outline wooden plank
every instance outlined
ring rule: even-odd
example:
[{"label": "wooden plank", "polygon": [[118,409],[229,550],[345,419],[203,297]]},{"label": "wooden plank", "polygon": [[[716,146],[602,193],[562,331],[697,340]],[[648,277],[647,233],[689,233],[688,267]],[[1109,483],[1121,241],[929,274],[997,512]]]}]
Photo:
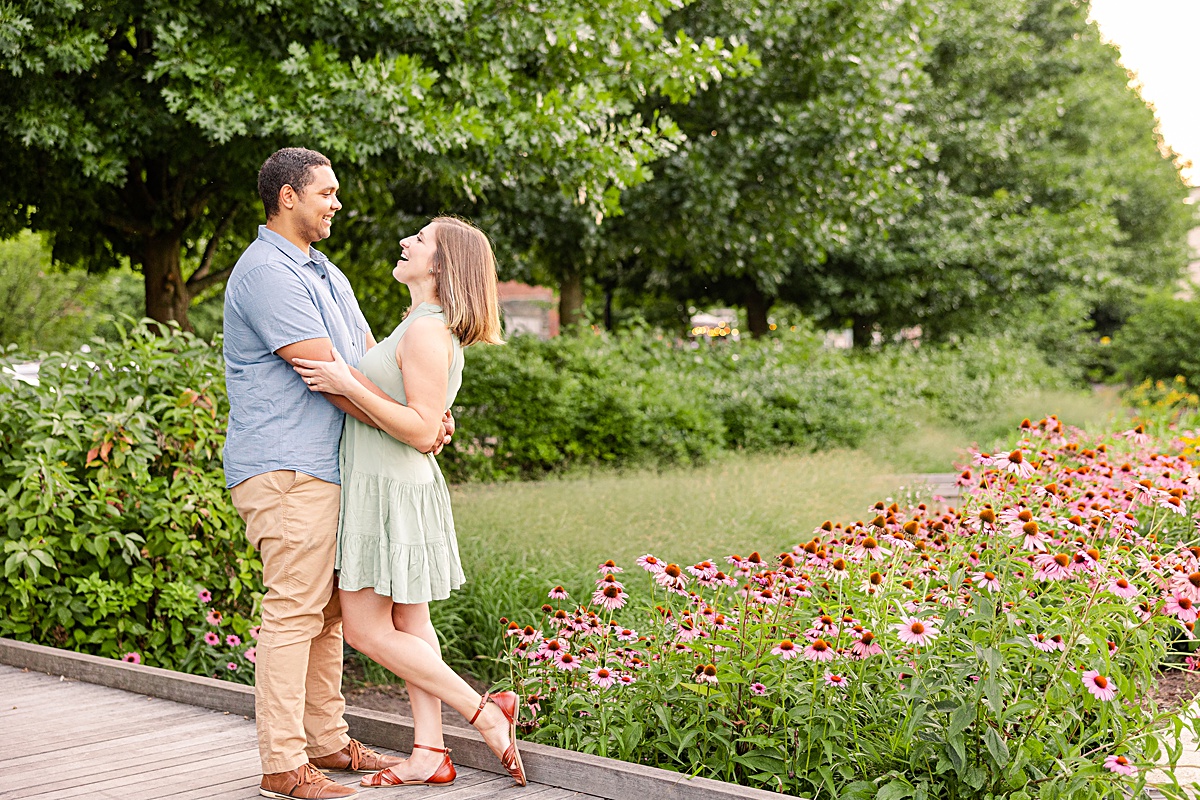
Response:
[{"label": "wooden plank", "polygon": [[[223,740],[229,740],[233,735],[241,738],[232,722],[224,721],[183,727],[174,727],[166,731],[151,732],[117,742],[109,740],[85,746],[64,748],[61,752],[62,760],[85,770],[98,769],[106,765],[121,765],[127,762],[126,754],[136,753],[138,758],[164,753],[191,743],[200,746],[216,746]],[[8,777],[34,772],[44,772],[46,761],[44,753],[0,761],[0,789],[8,788]],[[254,738],[252,730],[248,738],[253,747]]]},{"label": "wooden plank", "polygon": [[20,797],[27,798],[50,796],[56,799],[89,796],[96,792],[118,789],[127,794],[135,787],[154,786],[161,797],[164,790],[177,786],[200,787],[210,784],[213,780],[260,775],[260,764],[257,754],[243,750],[237,753],[218,756],[197,758],[181,764],[169,764],[135,774],[97,781],[69,789],[43,793],[33,787]]},{"label": "wooden plank", "polygon": [[95,763],[80,762],[74,759],[64,759],[64,763],[70,764],[70,768],[62,777],[45,781],[46,766],[0,781],[0,796],[35,797],[82,787],[103,786],[115,780],[127,786],[136,783],[136,777],[161,768],[165,764],[185,764],[202,754],[207,759],[235,756],[243,758],[248,750],[244,742],[230,741],[226,735],[224,742],[201,750],[189,750],[180,744],[165,752],[144,753],[133,759]]},{"label": "wooden plank", "polygon": [[[529,777],[533,781],[609,800],[628,798],[650,798],[664,800],[777,800],[775,793],[638,765],[523,741],[520,746]],[[248,716],[253,713],[253,692],[250,687],[44,647],[0,638],[0,662],[75,678],[97,684],[209,708],[217,708]],[[407,748],[412,742],[412,720],[405,717],[350,707],[346,715],[353,736],[369,744],[383,742]],[[455,764],[497,774],[500,764],[473,728],[444,726],[445,743],[454,750]],[[99,789],[90,796],[110,797],[109,789]],[[237,775],[219,785],[236,784]],[[235,791],[237,784],[225,788]],[[210,797],[218,792],[197,796]]]},{"label": "wooden plank", "polygon": [[6,755],[23,756],[54,752],[65,746],[83,745],[101,742],[113,742],[150,732],[163,730],[180,720],[201,718],[205,714],[194,709],[168,712],[153,722],[143,723],[138,730],[122,734],[116,733],[111,724],[99,724],[95,726],[86,726],[74,731],[57,731],[23,747],[19,745],[9,748]]}]

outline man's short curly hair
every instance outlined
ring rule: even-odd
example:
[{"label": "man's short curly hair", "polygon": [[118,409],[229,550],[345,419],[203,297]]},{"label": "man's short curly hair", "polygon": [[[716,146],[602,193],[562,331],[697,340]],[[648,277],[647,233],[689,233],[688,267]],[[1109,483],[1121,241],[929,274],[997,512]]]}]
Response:
[{"label": "man's short curly hair", "polygon": [[303,148],[290,147],[281,149],[272,154],[261,167],[258,174],[257,187],[268,221],[279,212],[279,194],[284,185],[290,185],[299,195],[312,180],[312,168],[322,166],[331,166],[330,160],[321,153]]}]

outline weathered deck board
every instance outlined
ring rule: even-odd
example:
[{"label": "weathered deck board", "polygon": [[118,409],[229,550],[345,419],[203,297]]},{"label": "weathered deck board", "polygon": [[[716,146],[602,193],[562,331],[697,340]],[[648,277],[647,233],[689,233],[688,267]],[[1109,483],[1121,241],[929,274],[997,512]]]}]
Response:
[{"label": "weathered deck board", "polygon": [[[240,715],[202,709],[170,701],[0,665],[0,800],[67,800],[71,798],[120,798],[124,800],[200,800],[249,800],[256,797],[260,773],[253,722]],[[516,789],[508,777],[460,766],[458,779],[453,786],[422,789],[421,796],[427,800],[476,800],[495,796],[510,800],[596,800],[593,796],[538,784]],[[356,784],[362,775],[331,772],[333,778],[346,785]]]}]

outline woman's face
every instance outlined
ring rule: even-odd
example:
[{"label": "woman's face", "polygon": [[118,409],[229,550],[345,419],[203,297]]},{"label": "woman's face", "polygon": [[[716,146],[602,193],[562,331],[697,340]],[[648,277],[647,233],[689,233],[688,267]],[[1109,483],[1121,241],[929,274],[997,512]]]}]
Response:
[{"label": "woman's face", "polygon": [[401,255],[393,272],[395,279],[403,283],[430,277],[436,246],[435,224],[430,223],[415,234],[401,240]]}]

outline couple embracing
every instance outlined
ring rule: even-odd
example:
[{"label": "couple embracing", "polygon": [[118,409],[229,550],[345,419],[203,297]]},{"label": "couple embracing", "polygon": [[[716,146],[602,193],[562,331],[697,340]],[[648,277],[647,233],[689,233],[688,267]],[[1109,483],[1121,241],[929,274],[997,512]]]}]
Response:
[{"label": "couple embracing", "polygon": [[[393,276],[411,292],[412,307],[390,336],[377,344],[344,275],[313,244],[328,237],[338,209],[338,181],[327,157],[310,150],[285,147],[264,162],[257,181],[267,220],[237,263],[226,285],[224,320],[226,372],[230,415],[224,458],[227,486],[262,561],[265,586],[256,668],[256,727],[263,772],[260,794],[276,798],[346,798],[357,793],[327,778],[325,770],[368,772],[361,786],[451,784],[456,774],[442,737],[441,703],[448,703],[475,726],[517,784],[526,784],[514,730],[520,699],[512,692],[479,695],[443,662],[427,605],[464,583],[446,485],[434,457],[454,433],[449,409],[461,384],[464,346],[501,342],[494,258],[486,235],[459,219],[439,217],[402,242]],[[341,690],[343,630],[347,643],[404,679],[411,697],[415,744],[408,760],[376,753],[348,736]]]}]

